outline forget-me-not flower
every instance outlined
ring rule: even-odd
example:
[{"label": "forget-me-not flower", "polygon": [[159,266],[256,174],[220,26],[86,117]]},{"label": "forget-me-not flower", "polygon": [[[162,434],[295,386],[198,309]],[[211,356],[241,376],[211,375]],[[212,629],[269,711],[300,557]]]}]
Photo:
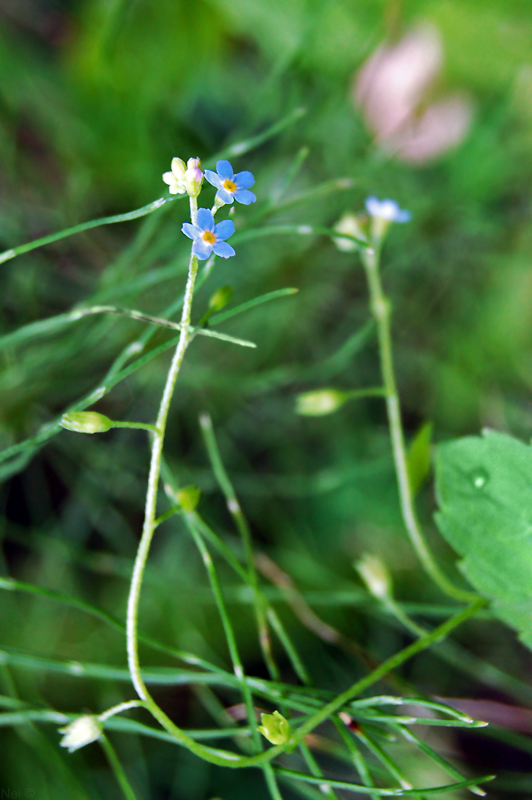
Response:
[{"label": "forget-me-not flower", "polygon": [[193,241],[192,253],[200,260],[208,259],[212,252],[223,258],[228,258],[235,255],[234,248],[225,241],[233,234],[235,229],[232,220],[224,220],[215,225],[212,211],[201,207],[197,212],[196,224],[183,223],[182,232]]},{"label": "forget-me-not flower", "polygon": [[220,201],[225,204],[233,204],[235,200],[240,203],[248,205],[256,201],[256,195],[248,189],[256,182],[253,175],[249,170],[234,174],[232,166],[230,162],[226,160],[219,160],[216,165],[217,172],[209,170],[205,170],[205,176],[208,182],[217,188],[216,201]]},{"label": "forget-me-not flower", "polygon": [[373,196],[366,199],[366,209],[371,217],[380,219],[387,222],[405,223],[410,221],[411,215],[409,211],[401,210],[396,202],[390,199],[380,201]]}]

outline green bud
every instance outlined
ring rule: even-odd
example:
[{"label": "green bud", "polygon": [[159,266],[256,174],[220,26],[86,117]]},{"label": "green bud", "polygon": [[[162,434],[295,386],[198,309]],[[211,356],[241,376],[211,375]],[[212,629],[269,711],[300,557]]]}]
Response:
[{"label": "green bud", "polygon": [[354,567],[359,573],[371,594],[380,599],[384,599],[390,596],[391,588],[391,578],[386,567],[379,558],[368,553],[364,553],[360,560],[354,563]]},{"label": "green bud", "polygon": [[59,424],[66,429],[77,432],[90,434],[106,432],[113,427],[113,423],[108,417],[96,412],[90,412],[81,411],[64,414]]},{"label": "green bud", "polygon": [[231,299],[234,293],[233,289],[230,285],[226,285],[219,288],[211,297],[209,301],[209,309],[213,312],[219,311],[227,305]]},{"label": "green bud", "polygon": [[199,502],[201,495],[200,489],[196,486],[190,485],[179,490],[176,494],[176,499],[186,513],[192,513],[196,508]]},{"label": "green bud", "polygon": [[271,714],[261,714],[261,719],[262,725],[258,727],[258,731],[270,742],[275,745],[279,745],[287,743],[291,737],[291,729],[289,723],[280,712],[276,710]]},{"label": "green bud", "polygon": [[296,413],[308,416],[317,416],[326,415],[334,412],[342,406],[346,402],[347,398],[346,393],[333,389],[325,389],[321,390],[309,392],[301,394],[296,398]]}]

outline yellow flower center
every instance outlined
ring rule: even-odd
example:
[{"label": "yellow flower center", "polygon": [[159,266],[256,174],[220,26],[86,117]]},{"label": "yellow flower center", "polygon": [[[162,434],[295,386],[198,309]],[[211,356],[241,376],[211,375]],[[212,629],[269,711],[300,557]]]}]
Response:
[{"label": "yellow flower center", "polygon": [[209,231],[205,231],[202,236],[203,240],[209,244],[214,244],[216,240],[216,237],[214,233]]},{"label": "yellow flower center", "polygon": [[223,182],[223,188],[232,193],[234,193],[237,189],[237,187],[235,183],[231,180],[228,179]]}]

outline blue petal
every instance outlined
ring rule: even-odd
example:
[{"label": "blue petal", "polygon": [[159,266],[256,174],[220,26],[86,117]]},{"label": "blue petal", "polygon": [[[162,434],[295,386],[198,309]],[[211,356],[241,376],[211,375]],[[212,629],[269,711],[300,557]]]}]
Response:
[{"label": "blue petal", "polygon": [[226,190],[220,187],[216,195],[216,200],[220,200],[224,204],[232,205],[234,202],[234,198],[232,194]]},{"label": "blue petal", "polygon": [[256,201],[256,197],[254,193],[246,189],[238,189],[235,193],[235,198],[240,204],[248,205]]},{"label": "blue petal", "polygon": [[402,210],[398,209],[398,210],[395,221],[399,223],[406,223],[410,221],[412,217],[411,213],[410,212],[406,210]]},{"label": "blue petal", "polygon": [[232,166],[229,161],[225,160],[221,160],[217,162],[216,166],[218,174],[223,180],[232,179],[234,174]]},{"label": "blue petal", "polygon": [[235,175],[233,180],[239,189],[247,189],[254,185],[255,181],[253,174],[249,171],[243,171]]},{"label": "blue petal", "polygon": [[189,223],[184,222],[182,226],[182,231],[189,239],[194,239],[201,234],[201,231],[195,226]]},{"label": "blue petal", "polygon": [[217,239],[224,240],[228,238],[234,234],[235,230],[234,224],[232,220],[224,220],[216,225],[215,230],[215,234]]},{"label": "blue petal", "polygon": [[199,208],[197,212],[197,226],[203,231],[214,231],[214,220],[213,215],[210,209],[203,208]]},{"label": "blue petal", "polygon": [[365,203],[366,209],[371,216],[378,216],[380,212],[381,204],[379,200],[375,196],[371,196],[367,198]]},{"label": "blue petal", "polygon": [[207,243],[200,239],[196,239],[192,247],[192,253],[200,260],[206,260],[210,255],[213,248],[211,244]]},{"label": "blue petal", "polygon": [[217,173],[210,170],[205,170],[205,177],[209,183],[217,188],[222,188],[222,180]]},{"label": "blue petal", "polygon": [[224,241],[218,241],[213,245],[213,250],[216,255],[224,258],[228,258],[235,255],[235,251],[232,246]]}]

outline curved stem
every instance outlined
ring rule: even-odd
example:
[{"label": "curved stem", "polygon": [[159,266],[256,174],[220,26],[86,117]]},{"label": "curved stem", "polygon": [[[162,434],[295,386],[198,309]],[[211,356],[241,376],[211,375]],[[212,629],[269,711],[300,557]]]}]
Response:
[{"label": "curved stem", "polygon": [[[185,352],[190,341],[190,333],[189,329],[194,288],[198,267],[198,259],[191,253],[181,320],[182,326],[180,336],[167,378],[155,426],[158,432],[153,435],[152,450],[145,510],[145,516],[142,535],[135,561],[128,600],[127,617],[127,642],[128,664],[133,684],[140,698],[148,703],[151,710],[152,700],[141,677],[138,653],[138,608],[143,577],[151,543],[156,526],[156,507],[162,455],[167,420],[174,389]],[[197,199],[190,197],[190,205],[192,222],[196,220],[197,206]]]},{"label": "curved stem", "polygon": [[134,701],[129,701],[123,702],[110,708],[106,711],[101,714],[97,717],[100,722],[104,722],[111,717],[121,713],[126,710],[133,708],[144,707],[144,702],[142,701],[132,700]]},{"label": "curved stem", "polygon": [[398,484],[401,508],[404,523],[411,542],[425,570],[445,594],[463,602],[472,602],[479,596],[456,587],[439,568],[426,542],[416,514],[408,473],[406,449],[402,424],[399,398],[396,385],[393,361],[391,329],[391,306],[382,289],[379,267],[379,249],[366,248],[361,254],[368,282],[370,297],[370,306],[377,325],[382,378],[386,394],[386,402],[394,461]]}]

